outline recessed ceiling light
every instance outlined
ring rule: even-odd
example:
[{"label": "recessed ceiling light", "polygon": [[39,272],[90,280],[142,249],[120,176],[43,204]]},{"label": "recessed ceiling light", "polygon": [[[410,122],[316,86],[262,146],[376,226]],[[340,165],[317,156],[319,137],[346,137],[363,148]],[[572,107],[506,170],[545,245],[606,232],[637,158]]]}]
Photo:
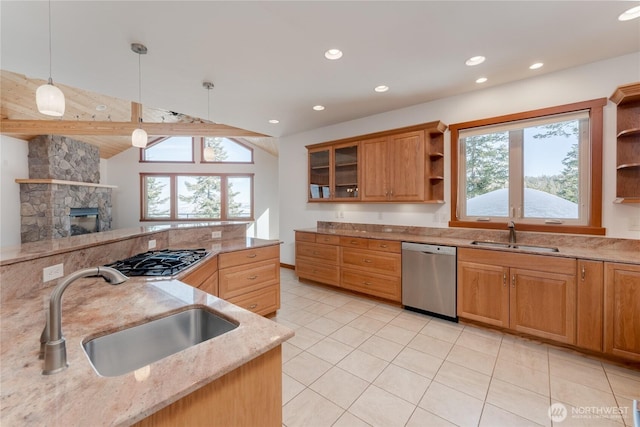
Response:
[{"label": "recessed ceiling light", "polygon": [[487,81],[488,79],[485,77],[481,77],[476,80],[476,83],[483,83]]},{"label": "recessed ceiling light", "polygon": [[314,107],[313,105],[313,110],[317,111],[321,111],[325,109],[325,107],[321,105],[315,105]]},{"label": "recessed ceiling light", "polygon": [[468,66],[474,66],[480,64],[484,62],[486,58],[483,56],[474,56],[465,61],[465,64]]},{"label": "recessed ceiling light", "polygon": [[532,70],[538,69],[542,67],[544,64],[542,62],[538,62],[533,64],[528,67]]},{"label": "recessed ceiling light", "polygon": [[339,59],[343,56],[343,52],[342,51],[338,49],[333,48],[328,50],[324,54],[327,59],[331,60],[335,60]]},{"label": "recessed ceiling light", "polygon": [[626,21],[634,19],[640,17],[640,6],[636,6],[636,7],[631,8],[622,13],[618,18],[619,21]]},{"label": "recessed ceiling light", "polygon": [[101,104],[96,106],[96,111],[105,111],[107,108],[107,106],[103,104]]},{"label": "recessed ceiling light", "polygon": [[272,124],[278,124],[279,122],[279,120],[275,119],[270,119],[268,122]]},{"label": "recessed ceiling light", "polygon": [[375,91],[380,93],[385,92],[389,90],[389,87],[385,85],[379,85],[374,88],[374,92]]}]

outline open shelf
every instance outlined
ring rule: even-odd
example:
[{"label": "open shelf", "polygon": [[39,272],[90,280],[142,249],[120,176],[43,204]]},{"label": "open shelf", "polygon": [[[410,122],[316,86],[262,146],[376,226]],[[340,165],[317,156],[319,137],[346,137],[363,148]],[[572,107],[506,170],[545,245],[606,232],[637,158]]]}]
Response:
[{"label": "open shelf", "polygon": [[609,99],[618,105],[616,109],[617,138],[616,155],[617,159],[616,176],[616,196],[615,203],[640,203],[640,86],[640,82],[619,86]]}]

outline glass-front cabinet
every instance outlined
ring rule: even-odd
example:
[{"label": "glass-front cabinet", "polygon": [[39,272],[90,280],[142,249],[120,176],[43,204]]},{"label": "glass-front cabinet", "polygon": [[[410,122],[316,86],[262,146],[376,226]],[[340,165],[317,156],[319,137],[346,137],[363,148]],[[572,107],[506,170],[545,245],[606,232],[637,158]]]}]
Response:
[{"label": "glass-front cabinet", "polygon": [[309,179],[308,200],[312,202],[335,201],[354,201],[359,200],[359,142],[353,143],[320,147],[309,149]]}]

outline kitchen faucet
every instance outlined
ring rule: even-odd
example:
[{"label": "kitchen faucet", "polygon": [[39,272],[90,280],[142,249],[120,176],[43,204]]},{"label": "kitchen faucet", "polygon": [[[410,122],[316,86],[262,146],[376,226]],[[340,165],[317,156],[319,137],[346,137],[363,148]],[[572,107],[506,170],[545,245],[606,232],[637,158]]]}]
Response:
[{"label": "kitchen faucet", "polygon": [[515,225],[514,221],[510,221],[508,224],[509,232],[509,243],[512,244],[516,244],[516,234]]},{"label": "kitchen faucet", "polygon": [[51,295],[48,319],[40,339],[41,343],[41,358],[44,358],[44,368],[42,372],[45,375],[53,374],[61,371],[67,368],[66,345],[65,340],[62,335],[61,320],[61,301],[63,293],[71,283],[80,278],[94,276],[101,276],[108,282],[113,285],[118,285],[129,279],[119,271],[109,267],[95,267],[76,271],[65,278],[56,286]]}]

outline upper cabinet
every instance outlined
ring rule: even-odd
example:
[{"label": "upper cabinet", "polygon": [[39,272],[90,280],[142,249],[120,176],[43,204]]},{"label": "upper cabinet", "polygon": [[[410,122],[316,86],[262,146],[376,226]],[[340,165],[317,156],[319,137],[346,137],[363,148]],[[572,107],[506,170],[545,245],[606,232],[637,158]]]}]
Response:
[{"label": "upper cabinet", "polygon": [[640,203],[640,166],[640,83],[634,83],[618,87],[610,98],[617,106],[617,129],[616,198],[616,203]]},{"label": "upper cabinet", "polygon": [[309,202],[331,201],[444,203],[444,147],[443,134],[447,126],[438,121],[415,126],[308,146],[309,158]]}]

